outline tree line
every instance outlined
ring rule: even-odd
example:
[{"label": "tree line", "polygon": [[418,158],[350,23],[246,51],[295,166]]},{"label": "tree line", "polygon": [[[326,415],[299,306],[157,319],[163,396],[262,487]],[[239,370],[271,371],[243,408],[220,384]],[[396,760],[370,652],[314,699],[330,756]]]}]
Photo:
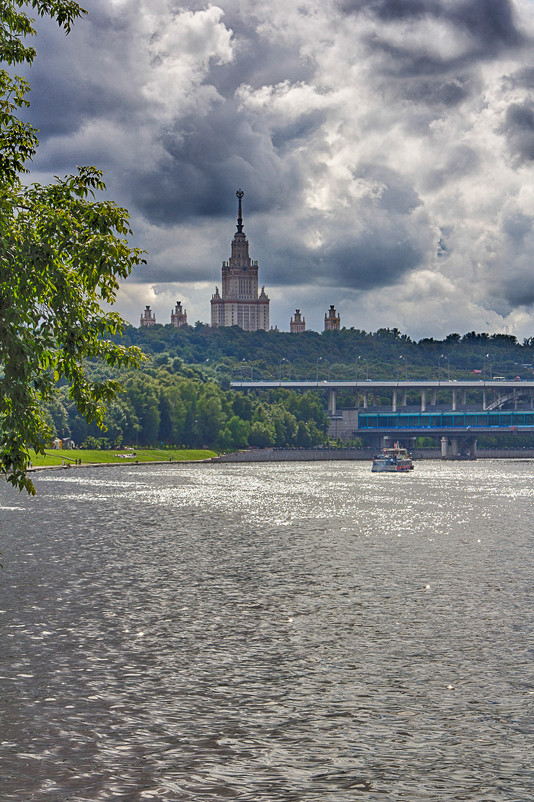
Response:
[{"label": "tree line", "polygon": [[[151,367],[123,372],[119,377],[124,390],[108,406],[103,416],[104,431],[94,422],[90,423],[79,413],[66,384],[59,388],[57,396],[46,404],[47,421],[51,431],[61,438],[71,437],[77,446],[94,448],[119,448],[124,445],[139,446],[182,446],[194,448],[205,447],[225,452],[250,447],[310,447],[325,443],[327,431],[327,418],[321,399],[314,394],[282,390],[250,395],[225,389],[201,370],[184,366],[180,358],[160,357]],[[94,373],[101,373],[102,368],[95,368]]]},{"label": "tree line", "polygon": [[473,377],[473,371],[479,371],[488,378],[492,375],[504,375],[508,378],[533,378],[534,338],[528,338],[519,343],[514,335],[468,332],[462,335],[453,332],[442,339],[426,338],[415,341],[395,328],[385,328],[367,332],[352,328],[334,332],[307,331],[299,334],[274,331],[246,332],[236,327],[214,329],[201,323],[179,329],[166,325],[143,328],[127,327],[117,342],[127,346],[137,346],[155,359],[159,357],[179,357],[186,364],[200,366],[222,385],[228,387],[230,381],[240,380],[317,379],[364,380],[460,378]]}]

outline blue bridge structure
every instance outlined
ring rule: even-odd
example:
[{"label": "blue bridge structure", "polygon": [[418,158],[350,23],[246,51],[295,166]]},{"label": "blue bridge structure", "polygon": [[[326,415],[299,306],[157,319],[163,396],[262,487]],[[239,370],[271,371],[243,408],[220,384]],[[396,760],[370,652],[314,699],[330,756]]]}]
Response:
[{"label": "blue bridge structure", "polygon": [[[343,381],[337,380],[237,381],[231,382],[231,388],[238,390],[271,390],[280,388],[304,391],[320,391],[328,393],[329,435],[344,440],[360,436],[375,446],[385,446],[396,440],[410,446],[417,437],[425,436],[439,439],[442,457],[476,456],[477,436],[534,433],[534,382],[500,379],[469,380]],[[340,390],[355,400],[349,408],[338,409],[337,397]]]}]

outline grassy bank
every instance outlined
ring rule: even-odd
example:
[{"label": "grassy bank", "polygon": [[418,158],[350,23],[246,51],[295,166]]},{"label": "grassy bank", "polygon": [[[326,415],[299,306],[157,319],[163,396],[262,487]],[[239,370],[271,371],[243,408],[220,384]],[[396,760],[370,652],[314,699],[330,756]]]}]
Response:
[{"label": "grassy bank", "polygon": [[30,451],[30,456],[34,467],[48,466],[46,467],[61,466],[64,462],[74,464],[75,460],[81,460],[81,464],[100,463],[119,463],[152,462],[156,461],[169,462],[171,458],[175,461],[196,461],[217,456],[216,452],[208,450],[192,449],[141,449],[135,449],[135,456],[125,456],[134,452],[130,451],[110,450],[87,450],[83,449],[71,450],[47,450],[46,455],[40,455]]}]

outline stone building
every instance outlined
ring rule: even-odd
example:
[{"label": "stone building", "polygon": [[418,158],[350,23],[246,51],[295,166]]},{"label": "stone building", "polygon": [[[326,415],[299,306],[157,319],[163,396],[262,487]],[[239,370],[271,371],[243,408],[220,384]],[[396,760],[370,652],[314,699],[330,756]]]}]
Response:
[{"label": "stone building", "polygon": [[338,313],[336,316],[336,311],[334,305],[331,305],[329,311],[324,318],[324,331],[340,331],[340,316]]},{"label": "stone building", "polygon": [[301,315],[300,309],[296,309],[295,312],[294,317],[291,318],[290,323],[290,333],[296,333],[305,332],[306,328],[305,318]]},{"label": "stone building", "polygon": [[140,318],[140,327],[150,326],[154,326],[156,324],[156,320],[155,313],[152,312],[150,306],[147,305],[145,309]]},{"label": "stone building", "polygon": [[180,301],[177,301],[174,311],[171,310],[171,326],[179,328],[187,325],[187,315],[186,311],[182,309],[182,305]]},{"label": "stone building", "polygon": [[258,262],[249,258],[249,243],[243,231],[242,206],[243,190],[237,190],[238,206],[237,229],[231,245],[231,256],[228,262],[222,262],[222,279],[221,292],[216,288],[211,300],[211,326],[218,327],[237,326],[248,331],[269,330],[269,300],[263,287],[258,295]]}]

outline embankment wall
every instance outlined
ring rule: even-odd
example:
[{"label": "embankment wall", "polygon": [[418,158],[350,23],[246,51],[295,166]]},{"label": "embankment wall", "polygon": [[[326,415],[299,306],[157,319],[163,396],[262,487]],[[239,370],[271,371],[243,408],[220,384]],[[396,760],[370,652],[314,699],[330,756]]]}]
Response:
[{"label": "embankment wall", "polygon": [[[254,449],[212,458],[212,462],[236,463],[259,462],[310,461],[343,460],[371,461],[376,450],[370,449],[282,449],[269,448],[265,449]],[[534,449],[487,449],[478,451],[477,459],[534,459]],[[442,459],[440,449],[416,449],[410,452],[414,460]]]}]

